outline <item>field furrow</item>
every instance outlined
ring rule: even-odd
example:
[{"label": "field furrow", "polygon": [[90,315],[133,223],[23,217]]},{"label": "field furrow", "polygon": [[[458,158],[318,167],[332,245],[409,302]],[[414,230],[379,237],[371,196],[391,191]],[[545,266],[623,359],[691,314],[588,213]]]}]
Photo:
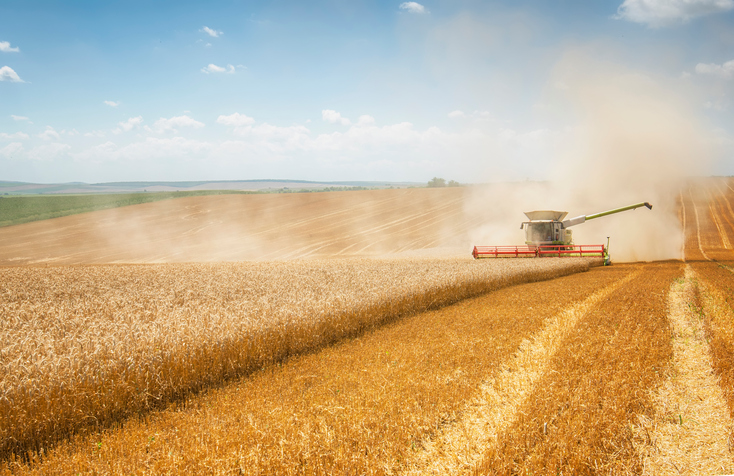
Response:
[{"label": "field furrow", "polygon": [[614,291],[640,274],[642,270],[638,269],[592,293],[583,301],[568,307],[546,322],[545,326],[528,339],[523,341],[518,351],[491,380],[482,383],[478,393],[461,413],[461,418],[452,425],[447,427],[432,440],[423,443],[424,450],[416,453],[409,463],[407,475],[434,474],[449,475],[470,474],[489,447],[496,444],[497,437],[505,432],[515,417],[518,410],[541,377],[548,371],[551,357],[559,350],[559,346],[583,316],[602,301],[608,299]]},{"label": "field furrow", "polygon": [[711,350],[713,366],[719,378],[732,418],[734,418],[734,273],[731,268],[719,263],[696,263],[692,265],[699,283],[697,288],[699,301],[704,318],[703,323]]},{"label": "field furrow", "polygon": [[78,437],[47,452],[42,463],[32,466],[6,462],[5,471],[10,474],[65,474],[72,470],[84,473],[129,474],[180,474],[184,473],[245,474],[388,474],[407,469],[409,459],[429,439],[461,417],[469,401],[476,395],[481,383],[499,372],[526,340],[532,338],[544,324],[628,275],[630,268],[618,267],[578,274],[545,282],[510,287],[439,310],[409,317],[356,338],[286,362],[281,366],[271,366],[251,376],[161,412],[149,413],[143,420],[131,419],[118,429]]},{"label": "field furrow", "polygon": [[669,294],[669,316],[673,331],[673,357],[672,368],[664,383],[654,395],[655,413],[653,419],[639,415],[638,436],[645,435],[647,443],[639,446],[639,452],[644,458],[642,475],[675,475],[728,474],[734,472],[734,461],[728,443],[731,428],[731,420],[724,396],[718,380],[712,368],[711,355],[695,293],[696,276],[691,267],[687,265],[684,279],[675,280]]},{"label": "field furrow", "polygon": [[645,265],[643,273],[615,292],[610,299],[584,316],[550,361],[549,369],[517,412],[515,421],[498,439],[497,445],[490,446],[477,471],[481,474],[639,474],[642,469],[642,460],[636,449],[636,437],[633,428],[640,414],[651,418],[654,411],[650,393],[662,383],[664,373],[668,371],[672,355],[671,330],[667,318],[667,293],[672,281],[683,273],[679,265]]}]

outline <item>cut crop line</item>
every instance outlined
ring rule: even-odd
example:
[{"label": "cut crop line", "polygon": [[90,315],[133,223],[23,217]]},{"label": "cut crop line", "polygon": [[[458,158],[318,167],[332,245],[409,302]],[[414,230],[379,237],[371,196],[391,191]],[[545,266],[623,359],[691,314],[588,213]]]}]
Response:
[{"label": "cut crop line", "polygon": [[686,240],[685,238],[687,229],[686,226],[686,208],[683,195],[680,189],[679,194],[682,211],[682,221],[683,221],[682,225],[684,236],[683,242],[681,245],[681,255],[683,258],[684,263],[685,261],[685,244]]},{"label": "cut crop line", "polygon": [[594,293],[583,301],[568,308],[549,320],[548,324],[530,340],[524,340],[514,358],[502,367],[498,374],[480,386],[478,394],[466,407],[458,421],[444,430],[435,441],[427,441],[423,443],[424,450],[418,453],[413,461],[407,464],[406,475],[434,474],[451,475],[471,472],[490,446],[496,445],[498,437],[510,426],[515,417],[517,410],[533,389],[538,380],[547,372],[550,361],[564,339],[574,328],[581,318],[600,302],[616,290],[641,274],[644,269],[640,268],[621,279]]},{"label": "cut crop line", "polygon": [[731,245],[726,234],[726,232],[722,229],[722,225],[714,208],[713,203],[709,203],[709,208],[711,213],[712,219],[718,231],[720,239],[724,248],[727,249],[731,249]]},{"label": "cut crop line", "polygon": [[698,247],[701,253],[707,261],[711,261],[711,258],[708,257],[704,251],[701,242],[700,221],[698,212],[694,198],[692,193],[689,189],[689,193],[691,193],[691,199],[696,219],[697,235]]},{"label": "cut crop line", "polygon": [[712,193],[709,190],[709,208],[712,218],[717,229],[723,246],[726,249],[731,249],[731,245],[729,241],[728,237],[719,219],[719,217],[714,205],[716,200]]},{"label": "cut crop line", "polygon": [[725,192],[726,191],[721,191],[717,184],[716,190],[720,195],[720,199],[716,202],[723,202],[726,206],[729,213],[727,214],[723,206],[720,205],[722,212],[721,214],[725,220],[728,224],[730,230],[734,230],[734,224],[731,219],[734,219],[734,211],[731,206]]},{"label": "cut crop line", "polygon": [[695,272],[687,264],[684,282],[673,282],[669,294],[669,319],[673,332],[673,374],[657,392],[653,398],[659,418],[654,421],[642,417],[637,432],[650,435],[650,445],[639,449],[644,457],[644,474],[717,474],[734,472],[734,463],[729,452],[728,439],[731,424],[724,395],[712,368],[710,351],[700,317],[691,310],[694,297],[693,281],[696,277]]}]

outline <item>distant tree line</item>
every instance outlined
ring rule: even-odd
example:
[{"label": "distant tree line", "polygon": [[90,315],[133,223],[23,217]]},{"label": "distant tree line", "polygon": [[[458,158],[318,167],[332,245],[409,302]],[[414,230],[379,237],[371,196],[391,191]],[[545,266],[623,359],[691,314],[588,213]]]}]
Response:
[{"label": "distant tree line", "polygon": [[435,177],[428,181],[427,187],[431,188],[452,187],[458,187],[462,185],[459,182],[452,180],[447,181],[443,178]]}]

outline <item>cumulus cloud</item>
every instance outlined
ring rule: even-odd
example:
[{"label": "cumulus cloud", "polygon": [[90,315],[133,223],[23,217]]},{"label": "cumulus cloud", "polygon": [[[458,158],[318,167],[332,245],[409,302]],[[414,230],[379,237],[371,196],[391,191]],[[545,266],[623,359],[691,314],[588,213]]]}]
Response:
[{"label": "cumulus cloud", "polygon": [[471,118],[475,121],[488,121],[492,120],[492,116],[488,111],[484,111],[476,110],[468,114],[460,110],[456,110],[449,113],[448,116],[451,119],[455,120],[467,118]]},{"label": "cumulus cloud", "polygon": [[232,114],[227,116],[221,115],[217,118],[216,122],[227,126],[238,127],[243,127],[251,125],[255,123],[255,119],[246,115],[237,113]]},{"label": "cumulus cloud", "polygon": [[[299,125],[287,126],[277,126],[266,123],[255,125],[255,119],[243,114],[236,113],[226,116],[221,114],[216,122],[231,127],[234,134],[250,139],[246,146],[251,150],[259,150],[274,153],[281,153],[285,151],[304,150],[308,148],[310,130],[304,126]],[[236,147],[243,147],[243,143],[238,145]]]},{"label": "cumulus cloud", "polygon": [[13,142],[0,149],[0,156],[7,158],[13,158],[17,156],[25,150],[21,142]]},{"label": "cumulus cloud", "polygon": [[369,126],[374,124],[375,120],[372,116],[368,115],[360,115],[358,119],[357,126]]},{"label": "cumulus cloud", "polygon": [[235,74],[235,67],[229,63],[226,67],[221,67],[214,64],[209,64],[209,65],[201,69],[201,72],[208,74],[213,73],[218,73]]},{"label": "cumulus cloud", "polygon": [[422,5],[416,2],[411,1],[409,2],[404,2],[400,4],[399,8],[406,11],[410,13],[419,14],[424,14],[429,13],[427,9]]},{"label": "cumulus cloud", "polygon": [[198,128],[205,127],[204,123],[195,120],[187,115],[177,116],[170,118],[161,118],[155,122],[153,127],[155,131],[161,133],[169,131],[177,133],[179,128],[185,127]]},{"label": "cumulus cloud", "polygon": [[0,81],[19,82],[24,82],[14,70],[8,66],[4,66],[0,68]]},{"label": "cumulus cloud", "polygon": [[322,110],[322,119],[327,122],[334,124],[351,125],[351,121],[349,119],[342,117],[340,113],[334,110]]},{"label": "cumulus cloud", "polygon": [[692,19],[706,15],[728,11],[734,9],[734,0],[625,0],[623,4],[618,7],[617,14],[613,17],[647,25],[653,27],[660,27],[678,23],[688,22]]},{"label": "cumulus cloud", "polygon": [[112,132],[118,134],[122,132],[127,132],[133,129],[138,127],[142,124],[143,120],[142,116],[135,117],[131,117],[126,121],[119,122],[118,125],[119,127]]},{"label": "cumulus cloud", "polygon": [[0,52],[19,52],[19,48],[17,47],[11,47],[10,43],[6,41],[0,41]]},{"label": "cumulus cloud", "polygon": [[35,147],[29,150],[27,154],[27,157],[32,160],[43,161],[50,161],[62,155],[71,150],[71,145],[55,142],[54,143],[46,144]]},{"label": "cumulus cloud", "polygon": [[29,118],[25,116],[21,116],[13,115],[11,114],[10,116],[13,120],[17,122],[20,121],[29,121]]},{"label": "cumulus cloud", "polygon": [[17,132],[13,134],[4,133],[0,133],[0,139],[7,140],[19,139],[24,140],[29,138],[30,137],[26,134],[22,132]]},{"label": "cumulus cloud", "polygon": [[697,64],[695,70],[698,74],[714,76],[725,79],[732,79],[734,76],[734,60],[730,60],[720,65],[712,63],[708,64],[701,63]]},{"label": "cumulus cloud", "polygon": [[121,147],[110,140],[80,152],[70,154],[75,160],[99,163],[100,162],[128,160],[132,162],[168,159],[178,159],[185,157],[200,156],[212,148],[211,143],[186,139],[182,137],[163,138],[149,137],[144,140],[131,143]]},{"label": "cumulus cloud", "polygon": [[119,100],[118,102],[106,100],[105,99],[104,104],[112,107],[116,107],[120,105],[120,104]]},{"label": "cumulus cloud", "polygon": [[95,130],[91,131],[84,134],[85,137],[93,137],[104,138],[106,135],[105,131]]},{"label": "cumulus cloud", "polygon": [[207,34],[212,37],[217,38],[224,33],[223,31],[215,30],[210,28],[206,26],[199,30],[199,31]]},{"label": "cumulus cloud", "polygon": [[51,126],[47,126],[45,131],[39,134],[38,137],[42,139],[47,141],[54,140],[59,140],[60,136],[58,132]]}]

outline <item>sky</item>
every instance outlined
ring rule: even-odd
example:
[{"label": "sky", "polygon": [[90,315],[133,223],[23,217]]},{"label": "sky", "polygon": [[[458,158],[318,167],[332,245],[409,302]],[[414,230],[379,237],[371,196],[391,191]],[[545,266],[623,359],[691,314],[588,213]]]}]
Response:
[{"label": "sky", "polygon": [[[623,151],[634,150],[644,134],[642,146],[657,156],[671,150],[687,150],[687,172],[705,175],[734,175],[734,0],[516,0],[512,1],[426,0],[419,2],[346,0],[116,1],[60,1],[4,0],[0,5],[0,181],[75,182],[283,179],[326,181],[425,181],[437,176],[466,183],[547,179],[567,173],[565,155],[599,156],[597,146],[618,140],[588,141],[587,123],[625,129]],[[660,122],[664,127],[655,131],[653,147],[647,124]],[[592,160],[587,165],[602,168],[607,165]],[[606,164],[618,159],[607,152]]]}]

